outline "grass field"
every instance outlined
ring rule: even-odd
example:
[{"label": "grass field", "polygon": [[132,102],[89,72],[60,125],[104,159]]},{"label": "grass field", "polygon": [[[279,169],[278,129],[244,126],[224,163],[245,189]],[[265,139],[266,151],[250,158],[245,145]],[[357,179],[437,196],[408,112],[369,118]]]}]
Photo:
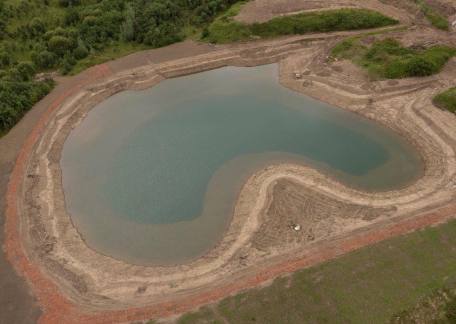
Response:
[{"label": "grass field", "polygon": [[437,95],[433,100],[434,104],[439,107],[445,109],[454,113],[456,113],[456,87],[452,88],[451,88],[446,91],[442,93]]},{"label": "grass field", "polygon": [[339,43],[332,49],[331,56],[335,58],[349,59],[360,66],[366,69],[371,78],[376,79],[382,78],[393,79],[428,76],[440,72],[443,67],[452,56],[456,55],[456,49],[451,47],[441,45],[422,49],[417,49],[404,47],[396,40],[389,38],[375,41],[373,44],[365,45],[360,37],[351,37]]},{"label": "grass field", "polygon": [[214,21],[203,34],[203,39],[213,43],[225,43],[248,40],[258,38],[267,38],[285,35],[302,34],[313,32],[325,32],[347,30],[356,30],[388,26],[397,24],[399,22],[372,10],[358,9],[347,9],[329,10],[318,12],[306,13],[274,18],[264,23],[246,24],[235,21],[233,18],[238,12],[243,3],[238,3],[225,13]]},{"label": "grass field", "polygon": [[273,284],[265,288],[251,290],[223,300],[217,304],[183,316],[179,320],[179,324],[202,323],[361,323],[388,323],[393,315],[412,307],[422,298],[456,280],[456,220],[449,223],[382,242],[373,246],[364,248],[329,262],[296,273],[288,277],[276,279]]}]

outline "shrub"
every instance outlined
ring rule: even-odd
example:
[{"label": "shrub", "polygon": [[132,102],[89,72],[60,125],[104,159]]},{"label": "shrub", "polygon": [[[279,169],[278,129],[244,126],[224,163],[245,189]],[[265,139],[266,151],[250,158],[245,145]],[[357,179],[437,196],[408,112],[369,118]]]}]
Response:
[{"label": "shrub", "polygon": [[75,58],[69,55],[67,55],[63,60],[61,66],[61,73],[65,75],[69,73],[72,69],[76,63],[76,62]]},{"label": "shrub", "polygon": [[37,36],[45,33],[46,29],[44,24],[40,18],[36,17],[32,19],[28,25],[28,30],[31,36],[33,37],[37,37]]},{"label": "shrub", "polygon": [[433,101],[435,105],[443,109],[445,109],[451,112],[456,113],[456,86],[455,88],[451,88],[444,92],[434,97]]},{"label": "shrub", "polygon": [[71,40],[66,37],[62,36],[53,36],[49,41],[48,46],[50,51],[56,54],[57,55],[62,56],[66,53],[71,50],[72,46],[72,44]]}]

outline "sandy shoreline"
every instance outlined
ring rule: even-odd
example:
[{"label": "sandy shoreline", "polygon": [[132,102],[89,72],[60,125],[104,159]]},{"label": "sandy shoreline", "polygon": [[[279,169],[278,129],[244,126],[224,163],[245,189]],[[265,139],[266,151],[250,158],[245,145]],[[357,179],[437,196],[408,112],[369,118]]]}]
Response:
[{"label": "sandy shoreline", "polygon": [[[163,63],[149,65],[110,76],[99,83],[90,84],[63,98],[50,114],[47,121],[28,148],[31,155],[24,160],[16,187],[9,190],[9,213],[15,213],[19,219],[23,247],[29,260],[58,286],[57,294],[64,300],[66,315],[81,319],[87,314],[89,321],[102,322],[97,314],[111,310],[110,316],[117,316],[125,308],[134,313],[133,319],[150,317],[162,310],[159,317],[178,313],[223,296],[213,290],[229,285],[228,294],[274,277],[281,273],[320,262],[329,256],[335,257],[359,245],[347,243],[355,238],[402,224],[427,225],[454,217],[451,203],[456,194],[456,116],[432,107],[432,95],[451,83],[456,69],[454,59],[439,77],[403,80],[399,85],[391,85],[384,81],[372,83],[370,88],[363,89],[361,81],[350,73],[344,74],[323,61],[330,42],[346,32],[331,35],[317,35],[285,38],[277,41],[259,42],[218,49],[210,53]],[[377,121],[399,133],[410,141],[422,155],[425,167],[423,176],[414,183],[400,190],[379,193],[365,192],[346,187],[312,168],[288,164],[270,166],[252,175],[241,190],[232,220],[220,244],[204,256],[190,263],[171,267],[148,267],[131,265],[97,253],[85,245],[66,212],[61,183],[60,156],[64,142],[69,133],[95,105],[115,93],[128,89],[143,89],[151,87],[168,78],[226,66],[253,66],[274,62],[280,63],[279,81],[283,86]],[[283,228],[268,227],[277,217],[273,207],[283,208],[284,204],[275,192],[280,187],[302,194],[292,203],[304,210],[318,208],[324,219],[314,220],[304,211],[295,216],[309,222],[315,230],[311,239],[308,232],[280,243],[275,236],[286,235]],[[425,217],[436,208],[449,206],[442,214]],[[334,243],[346,242],[347,247],[334,250]],[[267,271],[287,262],[281,271]],[[47,309],[44,320],[56,315]],[[302,79],[293,78],[296,71],[302,72]],[[234,285],[241,277],[244,281],[244,286]],[[183,303],[184,298],[191,297],[193,303]],[[11,245],[5,248],[12,259]],[[382,237],[397,233],[387,231]],[[404,225],[403,233],[412,230]],[[376,241],[365,239],[364,244]]]}]

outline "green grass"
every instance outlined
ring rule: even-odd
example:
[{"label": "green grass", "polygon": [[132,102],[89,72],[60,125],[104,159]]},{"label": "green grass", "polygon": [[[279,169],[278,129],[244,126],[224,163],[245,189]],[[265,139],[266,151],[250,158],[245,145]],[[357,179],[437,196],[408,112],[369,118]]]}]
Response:
[{"label": "green grass", "polygon": [[452,88],[451,88],[444,92],[434,97],[433,101],[435,105],[443,109],[445,109],[451,112],[456,113],[456,87]]},{"label": "green grass", "polygon": [[369,75],[374,79],[382,78],[395,79],[410,77],[419,77],[432,75],[440,72],[443,67],[452,56],[456,55],[456,49],[448,46],[435,46],[424,49],[415,49],[403,47],[398,41],[390,38],[379,40],[368,46],[363,43],[361,37],[353,37],[344,40],[335,46],[332,50],[331,54],[334,58],[349,59],[366,69]]},{"label": "green grass", "polygon": [[447,18],[446,18],[437,11],[430,6],[423,0],[414,0],[414,1],[418,6],[429,22],[435,27],[442,30],[448,31],[449,29],[449,23]]},{"label": "green grass", "polygon": [[296,323],[387,323],[394,314],[414,306],[422,297],[428,295],[456,279],[456,220],[452,222],[385,241],[370,247],[364,248],[323,264],[297,272],[289,277],[276,279],[270,286],[245,292],[225,299],[212,307],[206,307],[199,311],[182,316],[178,322],[182,324],[209,323]]},{"label": "green grass", "polygon": [[320,12],[299,14],[274,18],[264,23],[246,24],[235,21],[232,17],[236,14],[240,7],[239,3],[234,9],[219,17],[210,25],[205,36],[205,40],[215,43],[225,43],[248,40],[258,38],[267,38],[285,35],[302,34],[313,32],[324,32],[348,30],[356,30],[388,26],[397,24],[399,22],[372,10],[358,9],[348,9],[328,10]]},{"label": "green grass", "polygon": [[70,72],[70,75],[74,75],[92,66],[99,64],[134,53],[139,51],[144,50],[151,48],[151,47],[143,44],[114,42],[110,45],[101,50],[91,54],[85,58],[77,62]]}]

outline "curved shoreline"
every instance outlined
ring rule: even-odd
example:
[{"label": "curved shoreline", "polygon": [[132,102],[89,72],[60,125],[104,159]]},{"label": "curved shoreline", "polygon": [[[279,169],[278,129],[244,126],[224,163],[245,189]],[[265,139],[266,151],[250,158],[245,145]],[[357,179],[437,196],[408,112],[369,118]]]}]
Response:
[{"label": "curved shoreline", "polygon": [[[20,181],[8,191],[8,212],[13,214],[17,190],[23,190],[24,203],[18,205],[28,257],[59,284],[61,292],[70,298],[79,311],[94,312],[117,309],[135,305],[149,305],[161,302],[179,300],[179,296],[204,292],[231,282],[239,276],[246,278],[253,265],[262,264],[272,269],[282,262],[303,258],[309,251],[322,249],[344,239],[350,241],[350,236],[360,231],[366,235],[373,227],[385,230],[393,218],[400,224],[418,220],[411,218],[433,204],[446,205],[454,197],[456,164],[453,144],[441,138],[432,127],[417,116],[414,105],[429,104],[430,93],[424,89],[416,101],[409,101],[403,93],[396,94],[392,99],[403,98],[406,102],[391,108],[376,107],[372,110],[365,110],[365,104],[345,95],[346,104],[340,93],[347,90],[335,86],[330,98],[324,95],[325,89],[333,87],[335,81],[324,77],[317,81],[313,73],[301,80],[292,79],[293,61],[296,57],[312,72],[311,63],[319,57],[324,46],[316,41],[312,46],[287,40],[282,40],[263,45],[247,45],[243,48],[223,50],[197,57],[140,69],[115,76],[107,81],[84,90],[56,111],[46,129],[41,126],[44,133],[34,151],[35,156],[26,164],[20,165],[16,176],[21,177],[26,166],[32,176]],[[165,77],[172,77],[227,65],[248,66],[270,63],[280,61],[280,83],[287,87],[327,102],[338,101],[336,105],[380,122],[404,135],[416,145],[424,157],[426,168],[424,177],[405,189],[383,193],[365,193],[348,188],[312,169],[289,165],[270,167],[253,175],[243,187],[232,222],[221,244],[204,257],[194,262],[176,267],[171,272],[169,267],[138,267],[97,255],[84,244],[65,214],[61,189],[53,186],[60,177],[59,156],[63,143],[71,128],[79,122],[86,112],[108,96],[128,88],[138,89],[153,86]],[[271,191],[275,184],[286,178],[298,182],[305,187],[343,203],[362,205],[370,209],[392,207],[397,210],[370,223],[360,222],[334,236],[325,237],[307,245],[280,247],[281,252],[271,250],[267,257],[252,250],[249,244],[259,226],[264,209],[273,199]],[[449,118],[445,113],[431,110],[427,117],[440,124],[442,118]],[[439,129],[452,139],[456,139],[454,132],[446,127]],[[253,274],[256,283],[278,275],[273,271],[263,279]],[[239,266],[239,256],[249,253],[247,264]],[[432,221],[441,221],[451,216],[444,213],[437,217],[433,214]],[[41,197],[39,216],[33,205]],[[58,204],[50,212],[47,205],[54,202]],[[307,80],[313,83],[310,88],[301,86]],[[33,227],[44,230],[33,234]],[[23,149],[32,151],[33,143]],[[365,101],[374,95],[366,93]],[[11,259],[11,246],[6,246],[9,254]],[[249,197],[261,197],[256,202]],[[322,260],[314,256],[314,263]],[[88,265],[99,268],[89,270]],[[284,271],[292,271],[290,265]]]}]

